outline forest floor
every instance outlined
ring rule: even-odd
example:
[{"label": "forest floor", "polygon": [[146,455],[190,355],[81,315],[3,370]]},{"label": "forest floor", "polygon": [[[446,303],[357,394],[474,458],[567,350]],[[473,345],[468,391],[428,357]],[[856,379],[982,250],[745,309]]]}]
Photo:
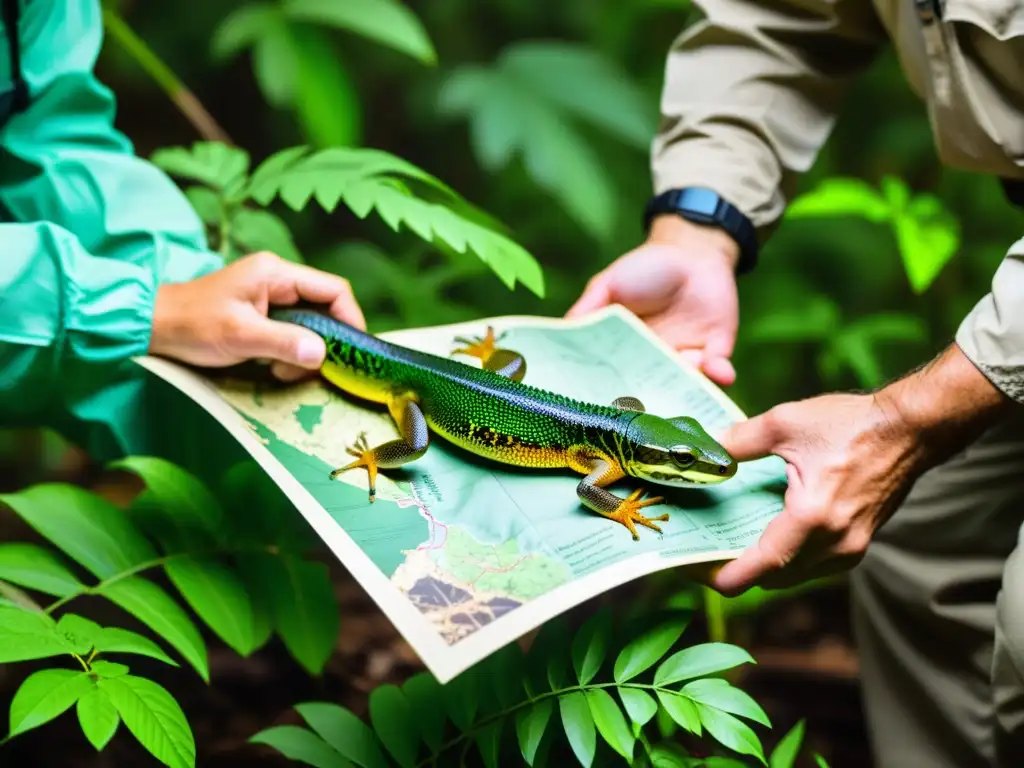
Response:
[{"label": "forest floor", "polygon": [[[245,660],[209,637],[210,686],[184,668],[178,670],[141,657],[132,659],[133,672],[160,682],[175,695],[188,717],[196,738],[199,768],[282,768],[291,764],[268,748],[247,744],[250,736],[271,725],[300,722],[291,706],[309,700],[339,702],[364,717],[368,693],[383,682],[400,683],[423,668],[416,655],[374,603],[339,563],[333,563],[334,582],[343,618],[337,648],[322,678],[311,679],[276,640]],[[744,646],[757,661],[737,683],[762,705],[775,727],[769,732],[758,727],[766,747],[770,747],[801,718],[807,718],[807,745],[822,754],[834,768],[871,768],[859,693],[857,659],[851,641],[847,590],[842,584],[783,598],[763,608],[759,615],[737,619],[744,636],[729,639]],[[56,721],[22,735],[0,749],[0,768],[138,768],[158,764],[122,729],[104,752],[97,754],[85,740],[72,711]],[[6,710],[18,685],[33,670],[47,666],[47,662],[0,666],[0,711]],[[97,620],[123,621],[123,616],[104,601],[82,599],[77,610]],[[604,596],[602,602],[625,604],[641,582],[631,582]],[[702,642],[703,626],[687,631],[689,642]],[[13,534],[0,513],[0,541]]]}]

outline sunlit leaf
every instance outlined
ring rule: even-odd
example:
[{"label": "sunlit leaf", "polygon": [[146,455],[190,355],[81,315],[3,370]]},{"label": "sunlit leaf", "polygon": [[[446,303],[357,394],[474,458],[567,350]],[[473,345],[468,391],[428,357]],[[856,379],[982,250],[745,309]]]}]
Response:
[{"label": "sunlit leaf", "polygon": [[386,768],[389,764],[380,748],[376,737],[371,729],[359,718],[346,708],[334,704],[319,702],[312,702],[296,705],[295,709],[312,729],[337,752],[361,768]]},{"label": "sunlit leaf", "polygon": [[959,224],[954,217],[943,211],[932,214],[928,212],[921,214],[911,210],[895,218],[894,226],[898,245],[910,284],[915,293],[921,294],[929,287],[960,247],[960,237]]},{"label": "sunlit leaf", "polygon": [[589,618],[582,626],[573,639],[571,648],[574,668],[580,685],[587,685],[599,671],[605,660],[611,636],[611,612],[606,608],[602,608]]},{"label": "sunlit leaf", "polygon": [[323,739],[307,729],[289,725],[271,727],[259,732],[249,739],[250,743],[264,744],[275,749],[289,760],[319,768],[351,768],[352,764],[331,748]]},{"label": "sunlit leaf", "polygon": [[120,717],[116,709],[104,691],[94,686],[90,691],[77,700],[76,711],[80,726],[84,734],[92,746],[98,751],[102,751],[114,736],[120,723]]},{"label": "sunlit leaf", "polygon": [[584,693],[577,691],[559,696],[559,708],[564,730],[570,745],[578,761],[584,768],[588,768],[592,765],[596,750],[596,732],[594,722],[587,699]]},{"label": "sunlit leaf", "polygon": [[72,485],[57,483],[36,484],[18,493],[0,496],[0,500],[9,505],[26,523],[75,561],[100,578],[107,578],[155,559],[157,555],[146,539],[141,536],[123,512],[109,502],[94,494]]},{"label": "sunlit leaf", "polygon": [[659,624],[633,640],[619,653],[614,666],[614,679],[620,684],[632,679],[649,668],[665,655],[678,640],[688,625],[692,614],[685,613]]},{"label": "sunlit leaf", "polygon": [[769,768],[794,768],[805,733],[805,721],[801,718],[783,737],[778,743],[769,758]]},{"label": "sunlit leaf", "polygon": [[59,557],[47,549],[34,544],[17,542],[0,544],[0,578],[23,587],[58,597],[63,597],[79,591],[85,587]]},{"label": "sunlit leaf", "polygon": [[326,35],[319,29],[301,25],[292,30],[297,57],[297,81],[293,99],[296,115],[306,137],[315,146],[322,148],[333,146],[354,146],[360,142],[362,129],[360,96],[352,77]]},{"label": "sunlit leaf", "polygon": [[531,706],[518,710],[516,718],[516,732],[521,754],[528,765],[533,766],[541,742],[553,711],[553,701],[549,698],[538,701]]},{"label": "sunlit leaf", "polygon": [[734,716],[716,708],[696,704],[701,723],[710,735],[722,744],[738,753],[755,756],[762,763],[767,765],[760,741],[752,729]]},{"label": "sunlit leaf", "polygon": [[162,637],[191,664],[206,682],[209,678],[206,648],[201,636],[185,611],[160,587],[140,577],[131,577],[108,584],[97,590],[97,594],[105,597],[121,607]]},{"label": "sunlit leaf", "polygon": [[174,559],[166,564],[165,569],[168,577],[198,616],[229,646],[242,656],[247,656],[258,647],[253,632],[255,622],[252,603],[244,585],[236,574],[216,559],[188,557]]},{"label": "sunlit leaf", "polygon": [[695,703],[689,699],[670,691],[657,690],[656,695],[663,708],[675,723],[684,729],[699,736],[702,731],[701,721]]},{"label": "sunlit leaf", "polygon": [[143,747],[171,768],[194,768],[196,753],[194,738],[185,715],[176,701],[166,689],[154,682],[140,677],[128,675],[109,679],[100,679],[96,684],[116,708],[122,721]]},{"label": "sunlit leaf", "polygon": [[760,705],[747,693],[721,680],[715,679],[701,679],[689,683],[682,688],[680,692],[698,703],[751,719],[766,726],[771,727],[770,720]]},{"label": "sunlit leaf", "polygon": [[861,179],[840,177],[826,179],[815,188],[795,198],[787,208],[786,217],[791,218],[801,218],[815,216],[838,216],[855,215],[874,222],[884,222],[890,217],[890,203],[879,191]]},{"label": "sunlit leaf", "polygon": [[102,632],[100,626],[91,620],[72,614],[64,614],[57,623],[56,631],[64,637],[74,652],[80,655],[88,654],[94,647],[96,641]]},{"label": "sunlit leaf", "polygon": [[78,699],[90,691],[94,683],[86,672],[63,669],[44,669],[34,673],[24,680],[15,693],[10,706],[9,733],[13,735],[25,732],[51,721],[75,705]]},{"label": "sunlit leaf", "polygon": [[125,665],[102,660],[96,660],[90,664],[90,669],[97,675],[102,678],[114,678],[123,676],[129,673],[129,668]]},{"label": "sunlit leaf", "polygon": [[410,768],[415,764],[418,753],[419,741],[417,737],[417,730],[408,701],[400,689],[392,684],[384,684],[376,687],[369,696],[369,715],[374,730],[386,749],[402,768]]},{"label": "sunlit leaf", "polygon": [[121,653],[139,655],[149,657],[177,667],[178,663],[172,659],[158,646],[146,637],[124,629],[111,627],[107,627],[102,629],[99,635],[95,638],[94,645],[96,651],[100,653]]},{"label": "sunlit leaf", "polygon": [[683,680],[706,676],[729,669],[742,664],[755,662],[752,656],[742,648],[727,643],[711,642],[685,648],[669,657],[659,666],[654,679],[655,685],[662,686]]},{"label": "sunlit leaf", "polygon": [[63,636],[57,632],[55,622],[45,614],[12,606],[0,606],[0,664],[40,659],[73,653],[73,645]]},{"label": "sunlit leaf", "polygon": [[626,711],[632,721],[640,725],[646,725],[657,712],[657,704],[651,696],[643,690],[632,688],[619,688],[619,694]]},{"label": "sunlit leaf", "polygon": [[436,63],[436,54],[432,44],[420,21],[410,9],[396,0],[346,0],[342,2],[325,2],[321,0],[282,0],[285,13],[292,19],[328,25],[356,33],[397,50],[430,65]]},{"label": "sunlit leaf", "polygon": [[245,150],[215,141],[195,141],[190,147],[173,147],[156,150],[150,157],[150,161],[171,175],[200,182],[218,190],[226,190],[245,176],[249,167],[249,155]]},{"label": "sunlit leaf", "polygon": [[634,738],[622,712],[610,694],[605,689],[591,689],[586,692],[587,700],[593,719],[598,731],[611,748],[628,760],[631,760],[634,743]]}]

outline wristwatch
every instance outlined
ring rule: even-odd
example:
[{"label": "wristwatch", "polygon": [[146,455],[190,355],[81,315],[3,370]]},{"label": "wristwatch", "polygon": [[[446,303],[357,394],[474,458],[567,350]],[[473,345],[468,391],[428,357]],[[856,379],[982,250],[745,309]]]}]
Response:
[{"label": "wristwatch", "polygon": [[712,190],[698,187],[669,189],[651,198],[644,211],[644,230],[649,230],[651,222],[656,215],[674,214],[692,222],[721,228],[739,245],[740,255],[736,270],[739,275],[749,272],[756,266],[758,245],[755,228],[749,219],[738,209]]}]

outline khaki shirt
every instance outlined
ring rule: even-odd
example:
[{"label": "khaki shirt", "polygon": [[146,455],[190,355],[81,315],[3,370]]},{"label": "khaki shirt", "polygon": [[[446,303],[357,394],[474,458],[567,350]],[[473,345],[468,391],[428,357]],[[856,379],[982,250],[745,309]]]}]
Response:
[{"label": "khaki shirt", "polygon": [[[709,186],[744,211],[757,227],[762,242],[776,226],[794,192],[797,176],[809,169],[833,127],[838,107],[851,81],[864,71],[884,45],[893,44],[911,88],[925,101],[939,158],[951,167],[1013,179],[1024,179],[1024,0],[944,0],[940,16],[920,16],[913,0],[695,0],[705,17],[679,37],[669,53],[662,103],[662,122],[653,144],[652,165],[655,191],[684,186]],[[1024,403],[1024,238],[1013,244],[993,278],[991,290],[961,323],[956,339],[967,356],[1006,394]]]}]

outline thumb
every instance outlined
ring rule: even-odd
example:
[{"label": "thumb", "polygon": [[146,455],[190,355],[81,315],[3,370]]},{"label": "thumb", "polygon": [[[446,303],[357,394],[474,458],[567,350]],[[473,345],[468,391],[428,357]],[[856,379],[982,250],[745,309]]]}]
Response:
[{"label": "thumb", "polygon": [[718,441],[737,461],[750,461],[771,455],[781,442],[782,436],[777,429],[771,426],[772,422],[764,414],[733,424],[719,436]]},{"label": "thumb", "polygon": [[322,338],[310,330],[291,323],[275,321],[264,317],[258,317],[251,320],[250,328],[245,337],[236,343],[238,353],[247,358],[267,358],[273,361],[313,371],[322,365],[326,354],[326,346]]},{"label": "thumb", "polygon": [[600,309],[612,303],[610,282],[604,273],[600,273],[591,279],[581,295],[570,309],[566,312],[566,318],[575,318]]}]

